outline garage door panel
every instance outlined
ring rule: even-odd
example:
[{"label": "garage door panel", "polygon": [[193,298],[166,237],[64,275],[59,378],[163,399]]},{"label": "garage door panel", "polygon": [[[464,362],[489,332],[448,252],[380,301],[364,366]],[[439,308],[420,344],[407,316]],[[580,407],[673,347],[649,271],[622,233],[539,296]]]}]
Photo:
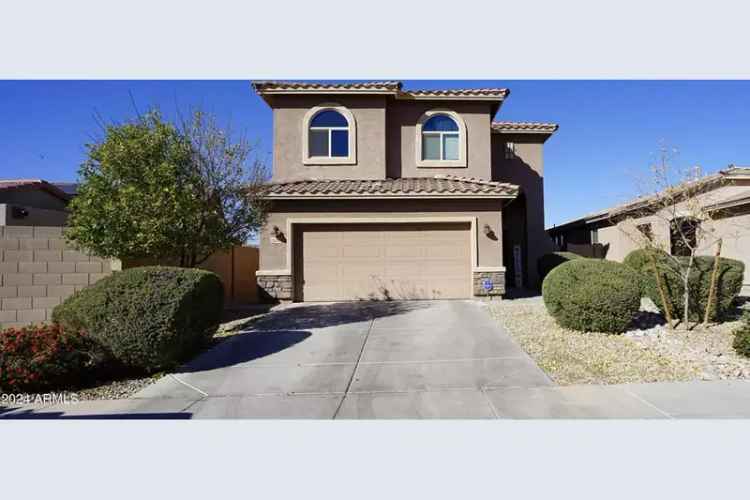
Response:
[{"label": "garage door panel", "polygon": [[341,272],[341,276],[343,280],[366,280],[370,281],[374,279],[375,276],[384,275],[384,268],[381,261],[364,261],[357,263],[344,263],[340,264]]},{"label": "garage door panel", "polygon": [[458,258],[468,258],[468,254],[462,246],[434,243],[433,245],[426,248],[425,257],[429,259]]},{"label": "garage door panel", "polygon": [[390,279],[395,279],[399,278],[403,279],[420,277],[423,276],[422,269],[412,261],[400,262],[391,262],[393,261],[385,263],[384,275]]},{"label": "garage door panel", "polygon": [[400,224],[362,224],[311,226],[303,227],[300,232],[301,240],[302,294],[305,301],[467,298],[471,293],[470,277],[471,269],[469,223],[453,224],[436,223],[422,224]]},{"label": "garage door panel", "polygon": [[372,245],[368,244],[357,246],[353,244],[348,244],[343,247],[342,257],[377,257],[381,256],[382,247],[376,245]]},{"label": "garage door panel", "polygon": [[422,257],[424,253],[424,248],[415,244],[406,245],[399,241],[400,244],[391,246],[385,248],[385,256],[396,258],[411,257],[415,259],[418,259]]},{"label": "garage door panel", "polygon": [[466,270],[465,266],[456,263],[452,261],[439,262],[425,262],[421,265],[420,274],[426,276],[431,276],[440,275],[440,280],[449,279],[454,279],[458,278],[464,280],[466,279]]}]

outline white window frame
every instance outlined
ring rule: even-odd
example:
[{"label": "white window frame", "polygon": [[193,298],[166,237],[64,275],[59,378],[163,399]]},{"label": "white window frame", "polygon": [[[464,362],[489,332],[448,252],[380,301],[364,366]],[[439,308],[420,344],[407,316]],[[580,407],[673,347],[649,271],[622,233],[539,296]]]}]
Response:
[{"label": "white window frame", "polygon": [[[356,122],[353,115],[348,109],[341,105],[336,103],[326,103],[313,107],[307,111],[302,121],[302,148],[303,156],[302,161],[304,165],[352,165],[356,164]],[[314,130],[328,130],[328,138],[329,156],[310,156],[309,147],[309,133],[311,129]],[[319,113],[327,110],[332,110],[338,112],[347,120],[348,127],[310,127],[311,120]],[[343,157],[335,156],[331,156],[332,140],[332,130],[348,130],[348,156]]]},{"label": "white window frame", "polygon": [[[426,168],[462,168],[467,166],[466,153],[466,144],[467,138],[465,122],[459,114],[453,111],[444,109],[436,109],[425,112],[420,118],[416,126],[416,136],[415,141],[416,163],[417,167]],[[431,118],[437,115],[443,115],[452,119],[458,125],[458,159],[454,160],[427,160],[423,158],[423,139],[424,135],[441,135],[440,140],[440,152],[441,158],[444,158],[444,149],[443,134],[456,134],[456,131],[429,131],[423,132],[423,125]]]},{"label": "white window frame", "polygon": [[430,159],[426,161],[456,161],[452,159],[450,160],[445,158],[444,143],[444,136],[456,136],[460,142],[460,131],[422,131],[422,140],[426,136],[435,137],[439,137],[440,145],[439,156],[441,157],[438,159]]}]

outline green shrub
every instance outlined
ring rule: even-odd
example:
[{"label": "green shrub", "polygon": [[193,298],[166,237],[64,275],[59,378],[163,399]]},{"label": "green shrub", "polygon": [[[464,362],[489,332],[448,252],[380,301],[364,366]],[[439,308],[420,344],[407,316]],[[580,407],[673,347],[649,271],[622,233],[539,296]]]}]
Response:
[{"label": "green shrub", "polygon": [[617,333],[625,331],[640,306],[640,297],[637,273],[625,265],[610,261],[583,258],[572,260],[557,267],[551,271],[544,281],[542,289],[544,302],[548,311],[556,320],[560,326],[580,331],[595,331]]},{"label": "green shrub", "polygon": [[623,264],[637,271],[639,276],[639,288],[640,286],[642,296],[647,296],[647,278],[649,275],[653,275],[651,255],[652,253],[658,264],[665,255],[657,249],[641,249],[630,252],[623,260]]},{"label": "green shrub", "polygon": [[750,314],[746,312],[743,316],[743,320],[741,326],[735,330],[734,335],[733,346],[736,352],[741,355],[746,357],[750,357]]},{"label": "green shrub", "polygon": [[126,368],[148,373],[173,367],[193,353],[213,335],[219,323],[223,305],[223,287],[217,275],[204,270],[159,266],[149,266],[130,269],[116,273],[76,293],[54,309],[52,318],[66,329],[85,330],[115,362]]},{"label": "green shrub", "polygon": [[7,392],[31,392],[75,386],[83,382],[95,368],[96,350],[91,341],[82,333],[64,331],[57,325],[32,325],[18,329],[12,328],[0,331],[0,390]]},{"label": "green shrub", "polygon": [[543,281],[552,269],[564,263],[574,259],[579,259],[583,257],[571,252],[552,252],[554,253],[549,253],[542,256],[537,260],[537,267],[540,281]]},{"label": "green shrub", "polygon": [[[653,250],[638,250],[631,252],[623,262],[640,272],[642,294],[650,298],[663,313],[663,305],[650,259],[647,252],[654,252],[659,270],[673,317],[681,319],[684,311],[683,302],[684,285],[679,274],[680,269],[687,265],[688,257],[670,257],[664,252]],[[732,310],[734,301],[741,291],[745,266],[741,261],[725,258],[720,258],[715,301],[709,318],[713,321],[721,320]],[[689,285],[691,292],[689,304],[690,321],[702,321],[708,299],[714,265],[714,256],[696,256],[689,278]]]}]

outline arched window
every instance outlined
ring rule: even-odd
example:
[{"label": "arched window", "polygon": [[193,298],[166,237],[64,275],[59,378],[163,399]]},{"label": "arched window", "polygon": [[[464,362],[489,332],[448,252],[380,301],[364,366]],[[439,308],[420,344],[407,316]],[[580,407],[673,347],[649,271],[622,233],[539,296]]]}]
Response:
[{"label": "arched window", "polygon": [[315,115],[310,123],[309,140],[309,152],[311,157],[348,157],[348,139],[349,129],[347,120],[342,114],[334,110],[324,110]]},{"label": "arched window", "polygon": [[457,113],[446,110],[433,110],[424,114],[417,124],[416,148],[417,152],[417,165],[423,167],[466,167],[466,130],[464,122]]},{"label": "arched window", "polygon": [[422,128],[423,160],[459,160],[459,127],[453,119],[445,115],[435,115],[430,118],[423,124]]},{"label": "arched window", "polygon": [[345,107],[334,104],[318,106],[309,110],[304,119],[303,126],[303,163],[308,164],[356,164],[355,152],[356,136],[356,127],[353,115]]}]

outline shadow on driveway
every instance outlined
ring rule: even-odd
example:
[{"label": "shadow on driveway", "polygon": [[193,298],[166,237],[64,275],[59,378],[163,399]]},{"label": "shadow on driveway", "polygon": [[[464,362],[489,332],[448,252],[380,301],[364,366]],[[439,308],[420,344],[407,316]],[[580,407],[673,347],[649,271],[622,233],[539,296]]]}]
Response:
[{"label": "shadow on driveway", "polygon": [[361,301],[353,302],[310,304],[286,307],[272,312],[252,324],[249,330],[268,330],[272,329],[287,330],[304,330],[329,327],[361,322],[388,316],[393,316],[407,313],[414,310],[430,307],[430,301],[396,301],[390,302]]},{"label": "shadow on driveway", "polygon": [[203,371],[227,367],[265,357],[282,351],[308,338],[312,335],[309,331],[275,331],[271,332],[255,331],[247,331],[233,336],[185,364],[179,369],[180,373]]},{"label": "shadow on driveway", "polygon": [[[363,328],[371,319],[402,314],[418,309],[429,307],[429,302],[363,302],[352,302],[294,305],[273,311],[252,323],[247,330],[235,335],[185,364],[179,371],[182,373],[204,371],[234,366],[278,353],[311,337],[314,329],[342,326],[361,323]],[[327,335],[331,332],[320,332],[316,335]]]}]

